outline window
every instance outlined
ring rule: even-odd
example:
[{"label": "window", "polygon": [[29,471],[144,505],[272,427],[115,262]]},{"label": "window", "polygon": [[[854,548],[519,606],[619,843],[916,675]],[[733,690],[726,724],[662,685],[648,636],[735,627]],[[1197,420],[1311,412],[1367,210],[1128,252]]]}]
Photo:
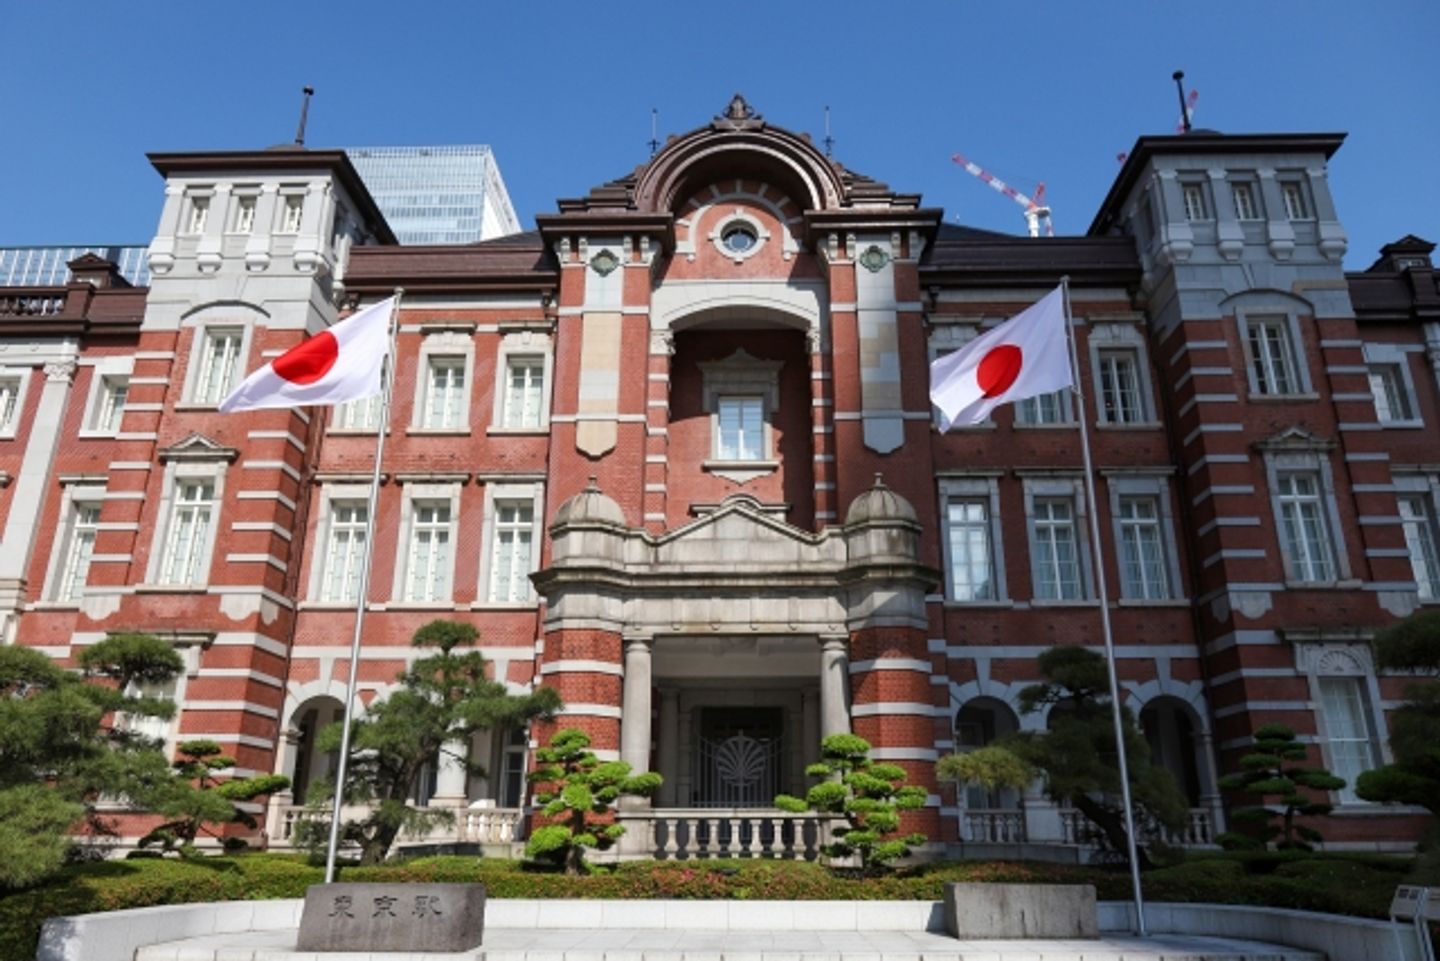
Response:
[{"label": "window", "polygon": [[1303,186],[1300,181],[1284,181],[1280,184],[1287,218],[1289,220],[1301,220],[1310,219]]},{"label": "window", "polygon": [[1071,424],[1072,420],[1069,391],[1063,390],[1020,400],[1015,405],[1015,420],[1016,424],[1037,425]]},{"label": "window", "polygon": [[1327,582],[1336,579],[1333,549],[1322,501],[1319,477],[1314,472],[1282,472],[1277,475],[1278,488],[1276,496],[1282,529],[1281,535],[1288,575],[1293,580],[1303,582]]},{"label": "window", "polygon": [[531,500],[519,501],[497,500],[494,504],[493,527],[489,589],[486,597],[493,602],[523,602],[531,599],[532,593],[528,575],[534,570],[534,504]]},{"label": "window", "polygon": [[1182,184],[1182,192],[1186,221],[1199,221],[1207,219],[1203,186],[1199,184]]},{"label": "window", "polygon": [[17,414],[19,407],[19,400],[23,383],[23,378],[16,376],[0,376],[0,431],[8,435],[13,435],[17,424]]},{"label": "window", "polygon": [[541,426],[542,418],[545,364],[542,356],[522,356],[510,355],[506,362],[507,377],[501,422],[506,428],[534,428]]},{"label": "window", "polygon": [[64,602],[77,601],[83,596],[98,529],[100,506],[99,501],[81,500],[72,496],[68,505],[68,516],[63,519],[64,528],[59,542],[60,550],[58,575],[52,595],[53,600]]},{"label": "window", "polygon": [[1256,392],[1263,395],[1283,395],[1300,393],[1302,389],[1297,374],[1295,354],[1291,341],[1288,317],[1257,317],[1247,319],[1247,341],[1253,386]]},{"label": "window", "polygon": [[210,533],[215,507],[215,486],[213,481],[201,479],[180,479],[175,484],[173,506],[164,544],[158,582],[165,584],[186,585],[203,583],[208,572],[206,568],[210,546]]},{"label": "window", "polygon": [[237,195],[233,232],[240,234],[249,234],[253,232],[257,205],[257,196],[252,195]]},{"label": "window", "polygon": [[[116,729],[140,736],[157,743],[168,751],[170,737],[176,718],[163,718],[150,715],[119,712],[114,719]],[[132,681],[126,688],[124,692],[127,697],[177,703],[180,676],[163,681]]]},{"label": "window", "polygon": [[509,808],[520,807],[524,801],[524,793],[528,734],[524,727],[511,727],[502,734],[502,750],[503,756],[498,766],[501,772],[500,785],[500,793],[497,799],[498,806]]},{"label": "window", "polygon": [[1413,421],[1415,417],[1401,366],[1397,363],[1371,363],[1369,367],[1369,381],[1375,404],[1377,419],[1382,424]]},{"label": "window", "polygon": [[210,204],[210,196],[190,196],[185,233],[190,234],[198,234],[203,233],[207,222]]},{"label": "window", "polygon": [[1101,350],[1098,355],[1100,387],[1099,391],[1102,422],[1118,424],[1140,423],[1146,419],[1142,390],[1138,373],[1135,352],[1127,350]]},{"label": "window", "polygon": [[192,383],[191,401],[198,404],[217,404],[230,393],[237,370],[242,342],[242,331],[238,328],[207,327],[201,330],[199,355],[196,359],[197,366]]},{"label": "window", "polygon": [[1161,530],[1161,519],[1158,501],[1155,497],[1141,496],[1123,496],[1119,498],[1120,560],[1123,598],[1158,600],[1170,597],[1164,542]]},{"label": "window", "polygon": [[1035,597],[1041,600],[1078,600],[1082,595],[1073,499],[1035,498],[1033,506],[1032,563]]},{"label": "window", "polygon": [[1231,185],[1236,217],[1241,221],[1251,221],[1260,219],[1258,213],[1253,185],[1249,183],[1233,183]]},{"label": "window", "polygon": [[301,227],[304,204],[304,196],[300,194],[287,194],[283,198],[282,212],[279,233],[292,234],[298,233]]},{"label": "window", "polygon": [[763,401],[761,397],[730,397],[719,397],[715,455],[717,459],[735,461],[764,459],[764,418]]},{"label": "window", "polygon": [[466,358],[450,356],[432,356],[428,358],[426,382],[421,424],[422,428],[439,429],[457,429],[463,426],[465,409]]},{"label": "window", "polygon": [[328,602],[353,602],[358,600],[366,540],[368,535],[368,505],[358,501],[332,501],[330,507],[329,524],[323,574],[320,591],[320,600]]},{"label": "window", "polygon": [[124,406],[128,395],[129,380],[128,376],[102,376],[97,393],[89,427],[93,431],[112,434],[119,432]]},{"label": "window", "polygon": [[1346,780],[1346,785],[1337,792],[1342,803],[1354,803],[1359,800],[1355,792],[1356,780],[1361,773],[1379,766],[1380,761],[1368,719],[1370,713],[1366,696],[1364,678],[1351,676],[1323,676],[1318,679],[1321,709],[1328,748],[1328,760],[1331,773]]},{"label": "window", "polygon": [[336,407],[331,429],[344,430],[368,430],[373,431],[378,428],[382,401],[382,396],[378,394],[347,402]]},{"label": "window", "polygon": [[1400,496],[1398,502],[1403,525],[1406,543],[1421,600],[1440,601],[1440,532],[1437,528],[1436,518],[1426,495],[1413,495]]},{"label": "window", "polygon": [[431,501],[413,501],[410,520],[409,547],[406,561],[403,600],[411,602],[428,602],[449,601],[451,566],[451,510],[449,502]]},{"label": "window", "polygon": [[994,600],[996,595],[993,573],[994,567],[991,546],[991,524],[988,500],[977,498],[951,499],[947,504],[947,531],[949,543],[950,583],[950,598],[959,601]]}]

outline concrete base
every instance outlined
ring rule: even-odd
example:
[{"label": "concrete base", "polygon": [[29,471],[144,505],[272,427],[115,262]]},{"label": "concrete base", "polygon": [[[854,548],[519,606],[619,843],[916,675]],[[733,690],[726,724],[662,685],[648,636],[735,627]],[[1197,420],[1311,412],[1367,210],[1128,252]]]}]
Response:
[{"label": "concrete base", "polygon": [[953,937],[964,939],[1093,939],[1099,936],[1095,888],[1090,885],[1007,884],[1001,883],[948,883],[944,889],[944,909],[945,930]]},{"label": "concrete base", "polygon": [[482,944],[486,893],[482,884],[338,883],[314,885],[307,890],[296,944],[299,951],[357,951],[464,952]]}]

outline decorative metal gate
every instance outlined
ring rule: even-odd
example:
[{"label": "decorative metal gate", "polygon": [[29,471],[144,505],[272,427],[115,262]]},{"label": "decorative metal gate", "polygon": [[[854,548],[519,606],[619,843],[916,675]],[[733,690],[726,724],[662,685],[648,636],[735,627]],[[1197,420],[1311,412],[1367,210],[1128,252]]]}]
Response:
[{"label": "decorative metal gate", "polygon": [[740,733],[723,739],[700,738],[697,801],[699,807],[752,808],[769,808],[780,791],[781,759],[781,738],[758,739]]}]

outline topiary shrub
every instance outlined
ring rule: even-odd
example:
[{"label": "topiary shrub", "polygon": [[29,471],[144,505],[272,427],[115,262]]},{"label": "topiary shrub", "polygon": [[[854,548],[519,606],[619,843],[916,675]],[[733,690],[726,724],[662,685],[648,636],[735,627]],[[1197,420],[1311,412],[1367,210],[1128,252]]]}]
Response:
[{"label": "topiary shrub", "polygon": [[1263,848],[1272,841],[1278,850],[1312,850],[1311,844],[1324,840],[1319,830],[1296,822],[1298,816],[1314,817],[1328,814],[1334,806],[1319,800],[1301,790],[1332,791],[1344,787],[1347,782],[1322,768],[1300,764],[1308,759],[1308,749],[1296,739],[1295,731],[1284,725],[1274,724],[1260,727],[1254,734],[1254,751],[1240,759],[1242,770],[1219,779],[1222,788],[1261,796],[1262,804],[1236,809],[1231,818],[1249,826],[1254,833],[1225,832],[1217,837],[1217,843],[1228,849]]}]

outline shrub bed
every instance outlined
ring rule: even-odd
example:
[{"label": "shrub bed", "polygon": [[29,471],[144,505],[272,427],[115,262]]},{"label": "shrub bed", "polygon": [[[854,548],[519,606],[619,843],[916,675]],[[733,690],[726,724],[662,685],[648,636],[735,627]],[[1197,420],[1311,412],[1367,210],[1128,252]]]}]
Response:
[{"label": "shrub bed", "polygon": [[[968,862],[931,864],[879,877],[842,877],[810,863],[773,861],[631,862],[581,878],[525,870],[518,862],[464,857],[430,857],[365,868],[343,867],[342,881],[481,882],[497,898],[731,899],[776,900],[940,900],[945,882],[1094,883],[1101,900],[1128,900],[1130,893],[1128,873],[1113,870],[1032,862]],[[47,917],[189,902],[303,897],[307,886],[323,881],[323,870],[296,856],[254,854],[189,860],[147,859],[74,865],[46,885],[0,897],[0,959],[33,958],[42,923]],[[1153,900],[1263,905],[1383,918],[1395,886],[1403,881],[1413,859],[1370,855],[1218,853],[1197,855],[1177,865],[1148,872],[1143,880],[1146,897]]]}]

